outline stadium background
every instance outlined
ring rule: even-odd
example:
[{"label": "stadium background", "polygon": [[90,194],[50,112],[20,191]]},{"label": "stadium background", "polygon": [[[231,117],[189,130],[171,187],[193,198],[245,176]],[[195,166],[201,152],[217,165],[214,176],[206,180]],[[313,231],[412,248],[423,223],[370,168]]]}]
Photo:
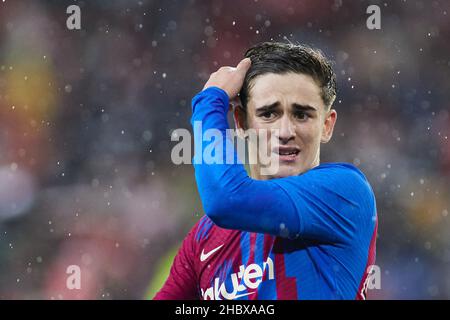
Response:
[{"label": "stadium background", "polygon": [[[323,148],[322,161],[345,161],[354,163],[366,173],[376,193],[379,218],[377,262],[381,269],[381,289],[368,291],[371,299],[450,299],[450,187],[449,108],[450,42],[450,1],[292,1],[288,0],[214,1],[42,1],[0,1],[0,299],[139,299],[152,297],[164,279],[172,257],[184,236],[202,213],[191,165],[175,166],[170,160],[170,132],[176,128],[189,128],[190,100],[202,87],[209,74],[222,65],[234,65],[240,60],[247,47],[257,42],[271,40],[302,42],[317,46],[333,59],[338,77],[338,97],[335,105],[339,116],[332,143]],[[82,31],[71,31],[66,28],[66,8],[71,4],[80,5]],[[67,290],[66,285],[66,267],[73,264],[81,266],[82,290]],[[381,30],[368,30],[366,9],[371,3],[381,6]]]}]

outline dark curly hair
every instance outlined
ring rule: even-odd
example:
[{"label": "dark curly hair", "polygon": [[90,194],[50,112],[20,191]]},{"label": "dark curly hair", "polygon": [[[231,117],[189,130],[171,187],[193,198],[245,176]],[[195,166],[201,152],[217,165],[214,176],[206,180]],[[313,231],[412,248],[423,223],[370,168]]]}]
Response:
[{"label": "dark curly hair", "polygon": [[250,68],[247,73],[239,95],[244,110],[247,110],[247,105],[251,88],[254,83],[254,79],[259,76],[268,73],[284,74],[290,72],[305,74],[311,76],[316,82],[321,90],[321,97],[327,109],[331,107],[336,97],[336,76],[332,68],[332,62],[324,56],[320,50],[301,44],[297,44],[276,42],[263,42],[252,47],[246,51],[245,56],[251,59],[252,63]]}]

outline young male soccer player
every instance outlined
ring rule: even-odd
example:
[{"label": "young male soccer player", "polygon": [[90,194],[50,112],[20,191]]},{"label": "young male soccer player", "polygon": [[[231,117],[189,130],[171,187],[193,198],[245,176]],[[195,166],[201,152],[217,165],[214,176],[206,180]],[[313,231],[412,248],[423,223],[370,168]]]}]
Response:
[{"label": "young male soccer player", "polygon": [[[243,129],[268,130],[277,129],[267,141],[267,148],[279,157],[278,170],[271,175],[261,175],[262,164],[251,164],[250,177],[238,159],[232,164],[218,164],[194,163],[196,181],[205,213],[188,234],[175,258],[168,278],[154,299],[364,299],[366,292],[365,281],[368,275],[368,267],[374,263],[377,226],[377,214],[374,194],[364,175],[353,165],[345,163],[320,164],[320,145],[330,140],[337,117],[332,105],[336,95],[336,78],[329,61],[317,50],[301,45],[267,42],[252,47],[236,68],[223,67],[211,75],[204,88],[192,101],[192,122],[201,121],[203,131],[213,128],[225,133],[230,100],[235,98],[239,92],[241,105],[234,110],[234,117],[237,127]],[[194,132],[195,144],[202,145],[202,137]],[[223,147],[224,159],[231,150]]]}]

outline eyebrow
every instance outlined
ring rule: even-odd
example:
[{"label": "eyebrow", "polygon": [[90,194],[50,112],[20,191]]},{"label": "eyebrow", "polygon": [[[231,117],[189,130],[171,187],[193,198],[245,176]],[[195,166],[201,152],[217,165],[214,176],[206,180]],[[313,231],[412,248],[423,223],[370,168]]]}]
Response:
[{"label": "eyebrow", "polygon": [[260,107],[256,108],[256,110],[254,111],[260,112],[264,112],[271,111],[275,109],[279,106],[280,103],[278,101],[268,105],[264,105]]},{"label": "eyebrow", "polygon": [[305,105],[294,103],[292,105],[294,109],[296,109],[304,111],[316,111],[318,110],[314,107],[309,105]]},{"label": "eyebrow", "polygon": [[[280,103],[281,102],[277,101],[269,105],[264,105],[256,109],[257,112],[264,112],[271,111],[279,107]],[[314,107],[309,105],[305,105],[296,103],[293,103],[292,106],[294,109],[304,111],[316,111],[318,110]]]}]

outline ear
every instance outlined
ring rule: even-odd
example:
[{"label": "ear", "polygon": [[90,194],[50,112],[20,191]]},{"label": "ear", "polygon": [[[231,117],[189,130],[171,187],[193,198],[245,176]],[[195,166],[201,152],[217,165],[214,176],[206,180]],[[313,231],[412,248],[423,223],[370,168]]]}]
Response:
[{"label": "ear", "polygon": [[238,135],[240,138],[245,139],[245,130],[247,130],[247,122],[246,124],[247,119],[247,115],[239,99],[234,99],[232,103],[233,107],[233,116]]},{"label": "ear", "polygon": [[326,114],[323,126],[322,134],[321,139],[321,143],[326,143],[331,139],[336,121],[337,119],[337,114],[336,110],[332,109],[330,109]]}]

